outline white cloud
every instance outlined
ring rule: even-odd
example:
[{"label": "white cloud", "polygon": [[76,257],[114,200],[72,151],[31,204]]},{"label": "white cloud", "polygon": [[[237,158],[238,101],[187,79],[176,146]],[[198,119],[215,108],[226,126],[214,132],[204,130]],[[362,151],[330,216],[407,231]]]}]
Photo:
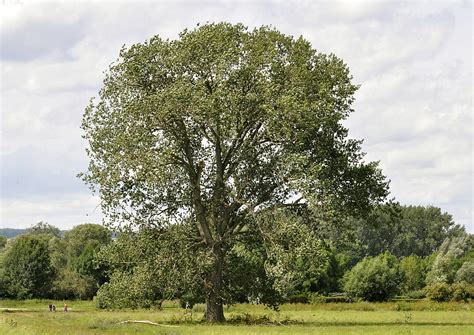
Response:
[{"label": "white cloud", "polygon": [[307,38],[317,50],[338,55],[348,64],[354,76],[354,82],[361,85],[355,106],[356,112],[346,121],[352,136],[366,139],[364,146],[370,160],[380,160],[384,171],[391,180],[392,194],[404,204],[432,204],[450,212],[456,220],[474,230],[472,219],[473,122],[472,111],[472,2],[462,0],[450,2],[412,1],[403,2],[385,1],[280,1],[244,2],[224,1],[200,2],[196,1],[144,3],[111,2],[14,4],[0,5],[0,32],[1,42],[0,73],[1,99],[0,174],[2,178],[2,224],[25,226],[43,220],[64,227],[88,221],[85,216],[96,201],[75,176],[87,163],[79,127],[82,113],[89,98],[97,93],[108,65],[116,59],[121,46],[143,41],[156,34],[166,38],[176,38],[181,29],[194,27],[198,22],[217,21],[241,22],[251,27],[269,23],[284,33]]},{"label": "white cloud", "polygon": [[102,218],[100,211],[99,200],[93,196],[81,194],[64,194],[59,197],[44,196],[46,197],[33,197],[26,199],[2,199],[0,209],[0,227],[5,228],[26,228],[40,221],[45,221],[62,229],[70,229],[74,226],[83,223],[97,223],[101,222]]}]

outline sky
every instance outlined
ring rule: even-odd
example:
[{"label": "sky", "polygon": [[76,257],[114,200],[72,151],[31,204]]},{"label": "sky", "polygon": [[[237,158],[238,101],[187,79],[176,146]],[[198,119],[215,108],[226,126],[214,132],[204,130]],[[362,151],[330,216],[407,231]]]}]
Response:
[{"label": "sky", "polygon": [[91,97],[96,96],[102,85],[105,69],[117,58],[120,47],[142,42],[155,35],[174,40],[184,28],[193,28],[199,23],[227,21],[233,23],[242,23],[251,28],[269,24],[286,34],[305,37],[318,52],[333,53],[344,60],[360,88],[356,95],[355,111],[345,123],[351,137],[365,140],[363,146],[367,159],[379,161],[384,173],[391,181],[391,196],[404,205],[434,205],[453,215],[455,222],[465,225],[468,231],[474,232],[473,213],[473,122],[472,5],[471,1],[300,1],[208,1],[128,2],[124,1],[80,2],[44,2],[20,0],[1,0],[0,8],[0,228],[26,228],[42,220],[66,230],[85,222],[100,222],[101,216],[99,201],[76,175],[87,169],[86,142],[81,137],[80,123],[84,109]]}]

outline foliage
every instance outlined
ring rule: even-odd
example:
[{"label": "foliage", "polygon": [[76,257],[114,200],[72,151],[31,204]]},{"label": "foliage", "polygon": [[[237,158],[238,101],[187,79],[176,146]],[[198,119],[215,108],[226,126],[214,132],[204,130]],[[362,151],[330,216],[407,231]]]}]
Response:
[{"label": "foliage", "polygon": [[0,251],[6,246],[7,242],[8,239],[6,237],[2,236],[0,236]]},{"label": "foliage", "polygon": [[284,297],[293,294],[297,293],[297,289],[308,288],[321,277],[328,264],[328,255],[327,248],[308,226],[303,223],[299,217],[288,211],[280,210],[269,212],[265,212],[258,218],[259,222],[259,228],[263,237],[264,245],[266,249],[267,258],[265,264],[265,270],[268,276],[273,282],[273,286],[276,291]]},{"label": "foliage", "polygon": [[61,237],[61,233],[60,229],[54,226],[49,224],[46,222],[41,221],[27,229],[27,234],[33,235],[37,235],[42,234],[49,235],[57,237]]},{"label": "foliage", "polygon": [[470,260],[463,263],[463,264],[456,273],[455,278],[455,282],[465,282],[470,284],[474,284],[474,261]]},{"label": "foliage", "polygon": [[469,300],[474,298],[474,285],[469,283],[463,282],[459,282],[457,283],[452,285],[452,299],[455,301],[461,301],[468,302]]},{"label": "foliage", "polygon": [[204,301],[203,296],[204,295],[191,292],[190,293],[186,293],[180,296],[179,303],[180,303],[180,307],[186,309],[191,308],[198,303],[203,303]]},{"label": "foliage", "polygon": [[43,235],[23,235],[14,239],[11,244],[4,257],[3,264],[3,272],[4,280],[7,284],[8,295],[21,299],[36,297],[47,297],[50,292],[52,282],[54,278],[54,271],[51,266],[48,248],[48,238]]},{"label": "foliage", "polygon": [[55,279],[52,285],[52,292],[51,296],[57,299],[90,299],[96,294],[97,288],[96,283],[93,278],[89,276],[85,276],[78,273],[67,268],[60,270]]},{"label": "foliage", "polygon": [[399,278],[399,274],[397,260],[394,256],[388,253],[385,253],[378,256],[365,258],[350,270],[344,277],[344,291],[351,297],[371,301],[386,301],[398,292]]},{"label": "foliage", "polygon": [[111,240],[109,231],[98,225],[87,224],[77,226],[63,236],[57,228],[46,223],[41,222],[29,228],[29,234],[19,236],[10,240],[7,245],[0,253],[0,297],[6,297],[27,298],[31,297],[42,298],[71,299],[92,299],[99,286],[104,280],[106,274],[105,269],[96,263],[96,253]]},{"label": "foliage", "polygon": [[308,294],[306,293],[299,293],[297,294],[293,294],[289,296],[288,295],[287,302],[290,303],[305,303],[305,304],[309,302]]},{"label": "foliage", "polygon": [[402,293],[406,293],[412,291],[418,291],[422,289],[425,285],[425,280],[427,271],[426,264],[427,262],[420,257],[415,255],[413,255],[400,259],[399,267],[401,276],[401,280],[400,288]]},{"label": "foliage", "polygon": [[447,301],[451,300],[452,296],[452,288],[448,283],[444,282],[435,282],[425,287],[426,296],[431,300],[439,302]]},{"label": "foliage", "polygon": [[68,263],[69,267],[79,274],[92,277],[98,285],[102,284],[106,280],[105,269],[96,262],[97,254],[101,248],[108,245],[111,241],[111,231],[100,225],[96,224],[81,224],[66,233],[64,240],[65,240]]},{"label": "foliage", "polygon": [[334,248],[330,248],[329,250],[327,267],[326,268],[318,280],[311,284],[308,291],[315,292],[319,292],[324,294],[328,294],[332,292],[342,292],[342,280],[344,275],[347,270],[348,272],[349,257],[347,254],[339,252]]},{"label": "foliage", "polygon": [[424,289],[420,289],[420,290],[409,291],[405,292],[405,294],[408,298],[413,299],[422,299],[426,297],[426,293]]},{"label": "foliage", "polygon": [[464,233],[462,235],[451,238],[447,238],[440,247],[432,266],[427,275],[426,282],[428,284],[440,282],[452,283],[456,276],[457,271],[461,268],[464,262],[472,258],[473,254],[474,236],[469,234]]},{"label": "foliage", "polygon": [[423,257],[429,256],[439,248],[445,239],[465,234],[462,226],[455,224],[450,214],[442,212],[440,208],[429,206],[402,206],[398,203],[390,202],[383,205],[378,206],[365,218],[348,218],[344,226],[353,227],[354,234],[350,249],[356,261],[367,255],[374,256],[384,252],[389,252],[398,257],[406,257],[412,255]]},{"label": "foliage", "polygon": [[265,270],[265,264],[267,260],[267,253],[261,235],[255,230],[250,229],[243,232],[233,245],[224,263],[223,280],[223,285],[225,288],[225,302],[229,304],[239,302],[262,303],[274,308],[285,299],[274,288],[274,283]]},{"label": "foliage", "polygon": [[102,209],[111,223],[151,227],[184,219],[192,221],[200,238],[194,243],[211,253],[213,266],[208,269],[203,287],[206,291],[207,309],[206,318],[210,321],[223,321],[223,265],[237,235],[255,221],[248,218],[267,208],[288,203],[296,194],[328,211],[334,210],[359,215],[386,197],[388,184],[375,162],[365,163],[359,141],[347,138],[348,130],[341,124],[350,114],[356,88],[345,64],[335,56],[317,53],[304,38],[294,39],[266,26],[250,31],[242,25],[220,23],[200,26],[192,31],[184,30],[176,41],[163,40],[158,35],[146,42],[122,49],[118,60],[109,68],[98,101],[91,101],[84,114],[82,128],[89,143],[89,170],[82,178],[100,193]]},{"label": "foliage", "polygon": [[101,286],[96,297],[96,303],[98,308],[112,308],[116,309],[121,308],[148,308],[156,304],[162,297],[158,295],[160,291],[155,282],[153,281],[147,268],[137,267],[133,273],[117,272],[111,276],[110,281]]},{"label": "foliage", "polygon": [[[185,223],[158,229],[144,228],[137,232],[122,232],[114,242],[100,252],[99,257],[101,262],[111,271],[111,280],[100,288],[97,298],[98,304],[104,308],[112,307],[117,308],[137,308],[146,305],[150,306],[157,300],[178,298],[184,294],[201,295],[200,285],[204,279],[204,273],[208,266],[209,258],[207,254],[196,248],[187,240],[195,238],[195,233],[192,225]],[[126,292],[122,290],[127,284],[128,280],[133,286],[133,292]],[[143,303],[135,300],[141,298],[147,301]],[[186,248],[195,248],[194,251],[187,251]]]}]

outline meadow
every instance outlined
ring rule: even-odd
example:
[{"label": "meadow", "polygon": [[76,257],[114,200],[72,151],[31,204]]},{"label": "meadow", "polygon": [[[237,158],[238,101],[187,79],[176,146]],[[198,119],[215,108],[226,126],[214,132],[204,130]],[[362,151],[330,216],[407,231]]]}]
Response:
[{"label": "meadow", "polygon": [[[10,300],[0,300],[0,334],[8,335],[53,334],[81,335],[96,334],[166,334],[170,335],[193,334],[382,334],[474,334],[474,322],[473,303],[438,303],[426,301],[407,302],[367,303],[285,304],[277,312],[260,305],[239,304],[226,307],[225,311],[227,320],[225,324],[209,325],[202,321],[204,305],[195,305],[192,312],[179,308],[178,302],[164,302],[162,310],[97,310],[93,301],[67,301],[70,310],[66,313],[62,311],[63,301],[37,300],[16,301]],[[158,324],[123,323],[129,320],[147,320]],[[58,306],[57,312],[49,312],[48,306],[51,302]]]}]

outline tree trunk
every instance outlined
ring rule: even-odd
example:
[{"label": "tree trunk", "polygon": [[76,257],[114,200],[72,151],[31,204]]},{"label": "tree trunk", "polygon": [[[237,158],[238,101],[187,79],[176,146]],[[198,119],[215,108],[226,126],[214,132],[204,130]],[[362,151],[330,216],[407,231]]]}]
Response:
[{"label": "tree trunk", "polygon": [[205,318],[207,322],[215,323],[218,322],[224,322],[225,320],[223,306],[223,300],[221,295],[222,281],[222,276],[224,256],[224,252],[220,250],[215,252],[215,259],[214,268],[208,277],[206,284],[206,307]]}]

